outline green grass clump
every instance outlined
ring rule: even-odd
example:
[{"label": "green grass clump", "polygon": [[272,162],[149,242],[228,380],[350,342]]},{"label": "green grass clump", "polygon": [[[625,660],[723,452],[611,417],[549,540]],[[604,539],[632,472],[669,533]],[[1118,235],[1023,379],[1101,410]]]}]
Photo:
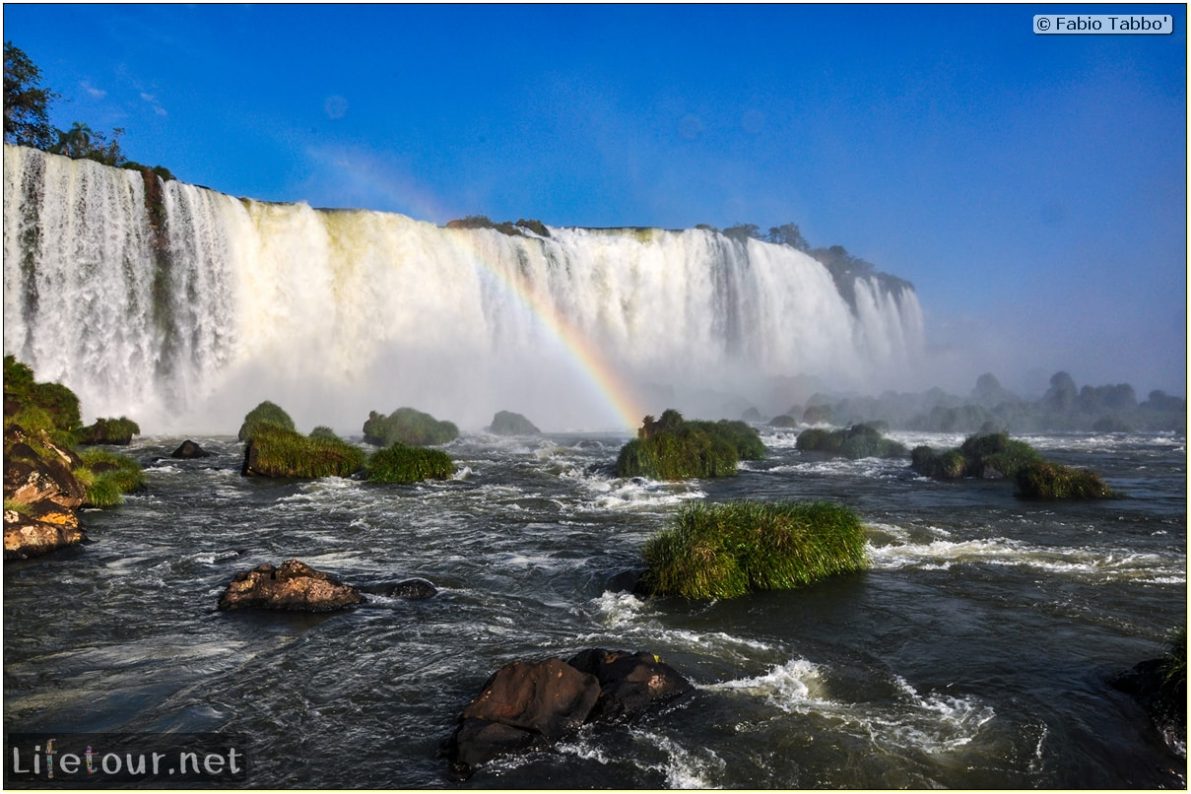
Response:
[{"label": "green grass clump", "polygon": [[446,480],[455,474],[455,466],[449,455],[441,450],[413,447],[397,443],[373,454],[368,461],[366,472],[368,481],[390,483],[412,483],[427,479]]},{"label": "green grass clump", "polygon": [[13,499],[5,498],[3,502],[3,509],[6,511],[13,511],[26,516],[31,515],[31,506],[26,503]]},{"label": "green grass clump", "polygon": [[907,452],[906,447],[898,442],[885,438],[877,428],[867,424],[856,424],[844,429],[831,431],[817,428],[810,428],[799,434],[795,447],[801,451],[815,451],[844,456],[850,459],[856,459],[868,457],[878,457],[887,458],[904,456]]},{"label": "green grass clump", "polygon": [[1167,651],[1162,660],[1162,692],[1163,698],[1172,704],[1186,706],[1186,668],[1187,646],[1187,626],[1180,626],[1173,630],[1169,636]]},{"label": "green grass clump", "polygon": [[83,464],[73,472],[86,491],[84,506],[101,507],[115,506],[122,503],[124,494],[133,492],[144,486],[143,471],[137,462],[131,457],[98,449],[86,449],[79,454]]},{"label": "green grass clump", "polygon": [[246,442],[253,438],[259,428],[269,425],[291,431],[295,430],[294,422],[288,414],[276,404],[269,401],[263,401],[248,413],[238,433],[238,440]]},{"label": "green grass clump", "polygon": [[823,502],[780,502],[774,503],[739,501],[720,504],[699,504],[682,509],[671,525],[646,543],[643,552],[648,571],[645,576],[648,587],[657,595],[676,595],[691,599],[728,598],[759,590],[789,589],[807,585],[832,575],[860,570],[867,566],[865,533],[857,515],[845,506]]},{"label": "green grass clump", "polygon": [[364,441],[377,446],[388,447],[396,443],[418,446],[448,443],[458,437],[459,433],[457,426],[450,421],[440,421],[428,414],[409,407],[401,407],[386,417],[374,411],[370,412],[368,420],[363,424]]},{"label": "green grass clump", "polygon": [[675,410],[667,409],[656,422],[648,415],[638,433],[638,438],[627,443],[620,451],[616,466],[617,477],[641,476],[664,480],[675,480],[699,477],[714,477],[735,476],[740,455],[730,435],[714,429],[719,423],[701,422],[688,422]]},{"label": "green grass clump", "polygon": [[739,460],[760,460],[765,458],[766,449],[757,431],[744,421],[723,419],[716,422],[691,420],[686,423],[690,426],[702,430],[715,437],[721,438],[735,448]]},{"label": "green grass clump", "polygon": [[244,466],[241,473],[270,477],[301,478],[318,478],[330,476],[347,477],[364,468],[365,452],[353,445],[339,439],[313,438],[279,426],[265,423],[257,426],[246,449]]},{"label": "green grass clump", "polygon": [[329,427],[325,426],[317,426],[310,432],[309,437],[313,439],[320,439],[341,440],[339,436]]},{"label": "green grass clump", "polygon": [[113,444],[126,445],[130,443],[132,436],[140,434],[140,429],[136,422],[125,417],[117,418],[98,418],[94,424],[81,428],[76,435],[79,444],[87,445],[104,444]]},{"label": "green grass clump", "polygon": [[16,424],[35,436],[43,430],[56,444],[68,446],[73,443],[75,433],[81,426],[78,397],[68,388],[58,383],[39,383],[35,381],[33,371],[26,365],[9,355],[4,357],[4,375],[3,394],[5,406],[4,427]]},{"label": "green grass clump", "polygon": [[1093,471],[1065,466],[1045,461],[1039,461],[1025,465],[1016,474],[1016,481],[1019,495],[1024,497],[1046,499],[1078,499],[1113,498],[1118,495]]}]

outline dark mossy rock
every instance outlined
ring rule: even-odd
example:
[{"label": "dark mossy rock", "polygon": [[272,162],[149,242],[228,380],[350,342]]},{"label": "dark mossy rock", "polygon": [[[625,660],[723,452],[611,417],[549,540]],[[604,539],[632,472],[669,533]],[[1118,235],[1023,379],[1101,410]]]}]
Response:
[{"label": "dark mossy rock", "polygon": [[314,569],[298,560],[287,560],[279,568],[267,563],[235,577],[220,598],[219,608],[224,610],[245,608],[315,612],[335,611],[360,603],[364,599],[357,588],[344,584],[334,577]]},{"label": "dark mossy rock", "polygon": [[399,443],[395,443],[389,447],[376,452],[369,458],[366,469],[366,475],[369,482],[407,484],[429,479],[446,480],[453,476],[456,471],[455,464],[447,453],[441,450],[410,446]]},{"label": "dark mossy rock", "polygon": [[117,418],[99,418],[94,424],[81,428],[77,433],[78,443],[84,445],[129,445],[133,436],[140,434],[140,429],[137,423],[125,417]]},{"label": "dark mossy rock", "polygon": [[363,425],[364,442],[377,446],[388,447],[397,443],[415,446],[446,444],[459,436],[458,427],[452,422],[438,420],[428,414],[409,407],[401,407],[387,417],[374,411],[370,412],[368,420]]},{"label": "dark mossy rock", "polygon": [[926,446],[916,447],[911,454],[911,467],[918,473],[935,479],[950,480],[965,478],[997,479],[1014,478],[1023,467],[1041,460],[1041,456],[1025,442],[1010,439],[1005,432],[970,436],[959,448],[938,452]]},{"label": "dark mossy rock", "polygon": [[362,449],[338,439],[313,438],[274,425],[264,424],[256,426],[246,447],[241,473],[245,476],[258,476],[284,478],[318,478],[331,476],[348,477],[364,468],[366,456]]},{"label": "dark mossy rock", "polygon": [[1115,498],[1119,496],[1094,472],[1087,469],[1075,468],[1044,461],[1029,463],[1016,472],[1017,494],[1022,497],[1041,499],[1092,499]]},{"label": "dark mossy rock", "polygon": [[636,569],[624,571],[613,576],[607,582],[606,589],[611,592],[624,592],[639,596],[647,596],[651,594],[645,577],[646,569]]},{"label": "dark mossy rock", "polygon": [[801,451],[814,451],[856,459],[868,457],[878,457],[887,458],[904,456],[907,452],[906,447],[898,442],[884,438],[880,430],[871,424],[860,423],[843,429],[831,431],[815,428],[806,429],[798,436],[796,448]]},{"label": "dark mossy rock", "polygon": [[1187,692],[1186,687],[1186,627],[1180,627],[1171,637],[1166,655],[1160,658],[1143,661],[1127,671],[1112,677],[1109,682],[1114,687],[1131,695],[1148,714],[1168,746],[1173,748],[1186,747]]},{"label": "dark mossy rock", "polygon": [[16,450],[19,454],[6,455],[4,463],[4,499],[26,504],[49,502],[68,510],[74,510],[82,505],[86,496],[86,489],[75,475],[70,466],[58,457],[43,457],[28,444],[21,449]]},{"label": "dark mossy rock", "polygon": [[276,427],[295,432],[295,424],[289,415],[279,406],[269,401],[264,401],[259,404],[246,415],[244,422],[238,432],[238,439],[244,443],[254,437],[258,429],[268,426]]},{"label": "dark mossy rock", "polygon": [[773,427],[787,429],[793,428],[798,425],[798,421],[792,416],[787,414],[783,414],[775,417],[770,420],[769,425]]},{"label": "dark mossy rock", "polygon": [[805,424],[812,424],[829,423],[833,421],[834,411],[830,405],[812,405],[807,407],[803,413],[802,420]]},{"label": "dark mossy rock", "polygon": [[537,435],[541,432],[534,424],[521,414],[507,411],[500,411],[495,414],[488,431],[497,435],[513,436],[518,435]]},{"label": "dark mossy rock", "polygon": [[612,651],[596,648],[582,651],[568,660],[568,664],[581,671],[595,676],[599,682],[601,693],[589,719],[595,721],[621,721],[634,719],[650,709],[690,692],[693,688],[685,678],[656,655],[644,652]]},{"label": "dark mossy rock", "polygon": [[422,578],[415,577],[395,582],[383,582],[360,587],[362,592],[394,598],[401,598],[409,600],[422,600],[434,597],[438,592],[438,588],[431,582]]},{"label": "dark mossy rock", "polygon": [[723,420],[717,422],[687,421],[675,410],[667,409],[657,421],[647,415],[638,433],[638,438],[625,445],[620,452],[615,466],[618,477],[646,477],[668,480],[702,477],[736,476],[739,459],[758,459],[764,456],[765,448],[756,431],[744,422]]},{"label": "dark mossy rock", "polygon": [[213,453],[205,450],[197,443],[187,439],[171,454],[170,458],[181,459],[192,459],[210,457]]}]

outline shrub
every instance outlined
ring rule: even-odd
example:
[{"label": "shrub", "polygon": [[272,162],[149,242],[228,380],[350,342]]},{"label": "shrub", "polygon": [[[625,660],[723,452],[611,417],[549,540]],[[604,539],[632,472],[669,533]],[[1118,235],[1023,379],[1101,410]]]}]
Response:
[{"label": "shrub", "polygon": [[1010,439],[1005,432],[970,436],[959,448],[937,453],[929,447],[918,447],[913,451],[911,465],[913,469],[923,475],[937,479],[959,479],[965,477],[973,477],[991,479],[1014,478],[1023,467],[1043,460],[1037,451],[1024,442]]},{"label": "shrub", "polygon": [[242,474],[272,477],[305,478],[317,478],[331,476],[347,477],[363,468],[365,460],[365,452],[353,445],[338,439],[306,437],[295,431],[266,423],[257,426],[246,448]]},{"label": "shrub", "polygon": [[427,479],[449,479],[455,472],[455,466],[449,455],[441,450],[428,449],[408,446],[397,443],[372,455],[368,462],[366,471],[368,480],[373,482],[396,483],[411,483]]},{"label": "shrub", "polygon": [[644,579],[651,592],[661,595],[676,595],[691,599],[735,597],[756,590],[787,589],[807,585],[834,574],[861,570],[867,566],[865,533],[856,514],[844,506],[822,502],[801,503],[791,502],[769,503],[740,501],[714,505],[699,504],[682,509],[670,526],[647,542],[643,552],[648,569]]},{"label": "shrub", "polygon": [[75,475],[86,491],[84,505],[96,507],[109,507],[123,503],[123,494],[134,492],[144,486],[144,479],[142,470],[138,463],[131,457],[98,449],[89,449],[81,452],[82,465],[76,468]]},{"label": "shrub", "polygon": [[341,440],[339,436],[330,428],[326,426],[316,426],[309,435],[310,438],[315,439],[320,439]]},{"label": "shrub", "polygon": [[370,412],[368,420],[363,424],[364,441],[376,446],[387,447],[397,443],[419,446],[448,443],[458,437],[458,428],[453,422],[436,420],[433,416],[409,407],[401,407],[386,417],[374,411]]},{"label": "shrub", "polygon": [[79,444],[87,445],[104,444],[111,444],[126,445],[130,443],[132,436],[140,434],[140,429],[136,422],[125,417],[117,418],[98,418],[94,424],[81,428],[76,435]]},{"label": "shrub", "polygon": [[295,431],[294,422],[288,414],[276,404],[269,401],[263,401],[248,413],[238,433],[238,439],[243,442],[251,440],[259,429],[267,425],[278,427],[290,431]]},{"label": "shrub", "polygon": [[757,431],[743,421],[737,420],[720,420],[716,422],[704,421],[688,421],[687,425],[704,431],[729,443],[736,451],[739,460],[759,460],[764,459],[766,451],[765,447]]},{"label": "shrub", "polygon": [[795,447],[802,451],[816,451],[839,455],[852,459],[868,457],[901,457],[908,451],[904,445],[883,437],[880,431],[871,425],[857,424],[844,429],[832,431],[816,428],[810,428],[799,434]]},{"label": "shrub", "polygon": [[499,435],[535,435],[540,433],[539,429],[522,414],[506,411],[498,411],[494,416],[492,423],[488,428],[490,432]]},{"label": "shrub", "polygon": [[1112,498],[1118,495],[1101,480],[1097,474],[1089,470],[1070,467],[1046,461],[1037,461],[1026,465],[1016,473],[1018,495],[1031,498],[1052,499],[1077,499]]},{"label": "shrub", "polygon": [[619,477],[641,476],[667,480],[674,480],[695,477],[735,476],[739,457],[736,445],[729,440],[730,435],[715,429],[719,423],[701,422],[686,422],[676,410],[668,409],[656,422],[648,415],[638,433],[638,438],[625,445],[619,453],[616,469]]}]

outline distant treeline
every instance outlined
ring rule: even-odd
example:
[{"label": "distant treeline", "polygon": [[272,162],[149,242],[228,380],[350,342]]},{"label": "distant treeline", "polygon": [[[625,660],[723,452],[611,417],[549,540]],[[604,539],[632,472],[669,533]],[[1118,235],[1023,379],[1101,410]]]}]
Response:
[{"label": "distant treeline", "polygon": [[885,392],[878,397],[835,397],[821,393],[813,394],[804,405],[792,406],[787,416],[807,422],[829,422],[840,426],[869,421],[881,421],[893,428],[922,431],[967,433],[1007,431],[1013,433],[1068,431],[1126,432],[1133,431],[1186,431],[1187,401],[1158,390],[1151,391],[1144,401],[1139,401],[1133,387],[1127,383],[1078,387],[1068,372],[1058,372],[1051,377],[1049,390],[1038,400],[1027,400],[1002,387],[997,378],[989,372],[980,376],[971,392],[965,397],[949,394],[936,387],[924,392],[912,393]]}]

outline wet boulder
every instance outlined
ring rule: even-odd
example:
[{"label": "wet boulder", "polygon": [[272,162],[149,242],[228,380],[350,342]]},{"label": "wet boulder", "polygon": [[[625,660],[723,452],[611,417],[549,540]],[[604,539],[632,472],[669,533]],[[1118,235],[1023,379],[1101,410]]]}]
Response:
[{"label": "wet boulder", "polygon": [[402,598],[412,600],[418,600],[429,599],[437,594],[438,588],[431,582],[422,578],[415,577],[397,582],[384,582],[361,587],[362,591],[370,594],[381,595],[393,598]]},{"label": "wet boulder", "polygon": [[581,671],[596,676],[602,692],[589,719],[603,721],[617,721],[634,719],[653,707],[678,697],[692,690],[692,686],[684,677],[654,654],[643,652],[612,651],[597,648],[581,651],[569,660],[568,664]]},{"label": "wet boulder", "polygon": [[[85,490],[66,463],[56,457],[47,459],[39,456],[22,444],[17,444],[6,457],[4,468],[4,497],[25,504],[48,502],[70,510],[77,509],[85,499]],[[31,455],[18,455],[25,447]]]},{"label": "wet boulder", "polygon": [[170,455],[171,458],[180,459],[190,459],[210,457],[213,453],[207,451],[194,441],[187,439]]},{"label": "wet boulder", "polygon": [[228,586],[219,603],[219,609],[232,609],[249,608],[317,612],[335,611],[360,603],[363,599],[358,589],[342,582],[297,560],[288,560],[278,567],[265,563],[250,571],[237,575]]},{"label": "wet boulder", "polygon": [[501,668],[489,678],[479,694],[462,712],[458,728],[448,744],[447,750],[454,772],[468,776],[475,766],[500,755],[554,742],[572,732],[585,722],[600,696],[600,687],[596,677],[579,671],[558,657],[540,661],[511,663]]},{"label": "wet boulder", "polygon": [[629,593],[636,596],[649,596],[651,592],[645,576],[647,569],[635,569],[621,572],[609,578],[606,589],[611,592],[616,593],[620,592]]},{"label": "wet boulder", "polygon": [[33,558],[86,540],[86,534],[79,528],[77,518],[73,512],[42,503],[39,507],[43,512],[37,517],[9,509],[4,510],[3,518],[4,560]]}]

